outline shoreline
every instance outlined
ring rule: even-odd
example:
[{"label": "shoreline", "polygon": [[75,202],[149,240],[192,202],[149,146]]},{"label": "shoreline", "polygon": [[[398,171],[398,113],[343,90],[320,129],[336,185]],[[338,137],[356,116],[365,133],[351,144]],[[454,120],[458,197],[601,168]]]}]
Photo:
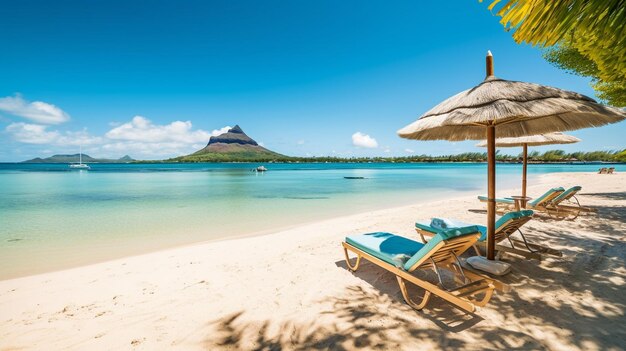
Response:
[{"label": "shoreline", "polygon": [[[218,242],[270,235],[329,221],[347,219],[356,216],[361,216],[368,213],[375,213],[381,211],[389,211],[405,209],[409,207],[436,202],[458,200],[466,200],[477,196],[473,190],[462,191],[456,190],[450,190],[450,192],[434,201],[430,198],[426,198],[419,201],[413,201],[396,206],[373,207],[367,210],[352,213],[329,216],[324,216],[318,219],[308,220],[299,223],[283,225],[262,230],[186,243],[174,244],[117,256],[90,261],[78,260],[83,262],[64,264],[59,268],[24,274],[15,274],[0,278],[0,282],[58,272],[63,271],[71,270],[83,267],[107,263],[134,257],[155,254],[162,252]],[[542,184],[542,179],[551,173],[546,174],[531,175],[530,182],[534,181],[537,185]],[[520,189],[517,187],[506,187],[498,191],[503,192],[513,192]],[[476,206],[484,206],[480,204]]]},{"label": "shoreline", "polygon": [[355,216],[361,216],[367,213],[374,213],[382,211],[389,211],[406,209],[408,207],[436,202],[467,199],[475,196],[466,194],[459,196],[464,191],[460,191],[433,202],[429,199],[391,207],[375,208],[350,214],[343,214],[319,219],[309,220],[304,222],[276,227],[252,232],[187,243],[176,244],[155,249],[147,249],[146,251],[128,254],[117,257],[107,258],[86,263],[70,264],[66,267],[28,274],[15,276],[6,278],[0,278],[0,283],[6,281],[72,270],[90,266],[109,263],[135,257],[161,253],[173,250],[183,249],[200,245],[205,245],[213,243],[220,242],[258,237],[269,236],[287,231],[292,231],[300,228],[332,221],[343,220],[347,220]]},{"label": "shoreline", "polygon": [[[102,236],[86,237],[79,237],[73,242],[52,242],[48,245],[34,241],[33,244],[22,242],[13,250],[7,244],[6,249],[0,249],[0,255],[4,253],[5,259],[13,264],[0,269],[0,281],[78,267],[180,247],[235,238],[264,235],[318,222],[368,212],[413,205],[428,202],[434,199],[442,200],[466,196],[475,196],[481,190],[456,190],[452,187],[435,192],[418,187],[409,189],[401,194],[391,192],[371,193],[365,192],[365,200],[351,206],[345,196],[337,195],[327,203],[305,205],[311,209],[307,212],[291,211],[291,216],[275,221],[266,221],[259,226],[252,225],[248,215],[247,223],[243,225],[213,226],[207,221],[204,226],[197,225],[184,231],[177,227],[172,230],[163,230],[157,227],[153,232],[151,225],[143,226],[126,238],[127,230],[110,232],[108,240]],[[505,181],[503,185],[506,189],[512,188],[513,182]],[[531,175],[529,180],[536,179],[541,175]],[[303,206],[299,203],[295,206]]]},{"label": "shoreline", "polygon": [[[562,350],[623,349],[626,345],[626,332],[614,328],[626,323],[624,290],[626,279],[623,269],[626,259],[626,174],[604,175],[572,173],[542,175],[528,190],[535,197],[548,187],[582,185],[580,202],[598,209],[598,215],[580,217],[574,221],[555,221],[538,218],[524,226],[528,238],[564,252],[563,258],[548,258],[542,261],[524,260],[512,255],[502,258],[512,264],[513,272],[499,279],[511,286],[511,291],[497,295],[474,315],[464,314],[437,298],[419,313],[404,303],[394,276],[369,263],[353,274],[346,269],[340,243],[347,235],[386,230],[419,241],[412,223],[438,215],[476,223],[484,221],[485,215],[467,210],[483,208],[474,195],[361,213],[312,223],[264,235],[200,243],[59,271],[0,281],[0,349],[46,349],[53,350],[114,349],[141,350],[161,349],[200,350],[279,349],[289,350],[314,348],[354,350],[373,347],[385,350],[442,349],[453,347],[465,349],[545,349]],[[410,289],[411,293],[420,294],[419,289]]]}]

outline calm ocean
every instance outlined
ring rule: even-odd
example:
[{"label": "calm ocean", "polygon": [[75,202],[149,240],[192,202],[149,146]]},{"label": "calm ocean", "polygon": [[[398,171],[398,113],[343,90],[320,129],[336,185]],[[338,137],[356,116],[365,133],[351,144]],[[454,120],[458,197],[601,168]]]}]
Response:
[{"label": "calm ocean", "polygon": [[[90,171],[71,171],[66,164],[0,164],[0,253],[3,263],[0,267],[0,279],[42,272],[190,243],[264,232],[311,221],[370,210],[438,199],[464,194],[482,194],[486,187],[486,164],[451,163],[447,164],[266,164],[269,170],[265,173],[251,172],[257,164],[94,164]],[[529,165],[530,185],[535,175],[551,172],[596,171],[600,165]],[[502,164],[497,167],[499,189],[519,186],[521,165]],[[626,171],[626,165],[616,165],[617,171]],[[363,179],[347,179],[343,177],[363,177]]]}]

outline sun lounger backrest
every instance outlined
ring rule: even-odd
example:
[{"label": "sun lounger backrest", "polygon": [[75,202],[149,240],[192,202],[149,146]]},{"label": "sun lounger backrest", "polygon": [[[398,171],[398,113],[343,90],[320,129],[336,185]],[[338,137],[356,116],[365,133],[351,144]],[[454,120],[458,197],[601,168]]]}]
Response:
[{"label": "sun lounger backrest", "polygon": [[561,202],[569,199],[574,196],[582,189],[581,186],[575,186],[568,189],[555,198],[551,201],[551,204],[556,205],[557,205]]},{"label": "sun lounger backrest", "polygon": [[501,217],[496,223],[495,238],[495,242],[499,242],[505,239],[508,235],[512,234],[516,231],[523,225],[527,222],[532,219],[533,211],[531,210],[521,210],[523,211],[510,212]]},{"label": "sun lounger backrest", "polygon": [[458,256],[460,255],[477,242],[481,234],[477,226],[469,226],[468,227],[454,228],[442,231],[433,236],[428,242],[405,263],[404,269],[411,272],[423,264],[431,264],[431,257],[437,264],[454,260],[453,253]]},{"label": "sun lounger backrest", "polygon": [[549,202],[554,198],[561,194],[564,190],[564,188],[560,187],[556,187],[558,188],[553,188],[549,190],[540,197],[530,202],[530,206],[544,205]]}]

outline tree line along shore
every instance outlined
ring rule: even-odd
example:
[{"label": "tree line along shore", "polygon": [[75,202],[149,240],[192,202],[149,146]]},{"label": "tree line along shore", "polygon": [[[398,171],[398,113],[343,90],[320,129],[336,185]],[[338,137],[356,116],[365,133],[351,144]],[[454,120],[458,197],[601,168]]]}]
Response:
[{"label": "tree line along shore", "polygon": [[[267,162],[334,163],[365,163],[369,162],[386,163],[451,162],[487,162],[487,156],[486,152],[468,152],[452,155],[433,156],[424,154],[396,157],[328,157],[324,156],[318,157],[292,157],[288,156],[278,157],[258,157],[254,155],[248,158],[244,155],[208,154],[193,157],[185,156],[159,161],[134,161],[141,163],[165,162],[170,163],[220,162]],[[528,157],[530,163],[568,163],[591,162],[626,163],[626,149],[619,151],[606,151],[576,152],[568,153],[562,150],[550,150],[543,152],[535,151],[529,152]],[[519,163],[522,159],[522,154],[514,155],[498,152],[496,158],[498,162]]]}]

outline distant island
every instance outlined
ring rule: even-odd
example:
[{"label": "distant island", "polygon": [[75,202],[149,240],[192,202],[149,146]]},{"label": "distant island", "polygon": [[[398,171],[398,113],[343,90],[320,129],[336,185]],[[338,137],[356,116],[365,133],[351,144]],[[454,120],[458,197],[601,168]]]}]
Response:
[{"label": "distant island", "polygon": [[174,158],[166,160],[166,162],[257,162],[286,161],[292,158],[267,149],[260,145],[246,134],[237,124],[225,133],[217,136],[212,136],[204,148],[189,155]]},{"label": "distant island", "polygon": [[[38,157],[30,160],[22,161],[22,163],[79,163],[79,154],[58,154],[50,157],[44,158]],[[129,163],[137,161],[127,155],[118,159],[102,159],[90,157],[90,156],[82,153],[82,163]]]}]

